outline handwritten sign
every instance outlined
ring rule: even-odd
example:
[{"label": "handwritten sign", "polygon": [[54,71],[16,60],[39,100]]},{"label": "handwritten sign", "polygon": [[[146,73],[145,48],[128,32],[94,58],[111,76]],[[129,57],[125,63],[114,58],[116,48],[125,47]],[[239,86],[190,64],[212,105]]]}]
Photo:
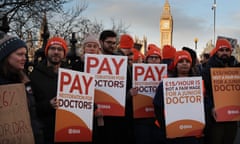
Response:
[{"label": "handwritten sign", "polygon": [[133,88],[137,88],[138,95],[133,96],[133,102],[134,118],[140,118],[155,117],[154,111],[153,100],[156,90],[159,84],[163,77],[167,75],[167,65],[165,64],[135,64],[134,62],[133,67]]},{"label": "handwritten sign", "polygon": [[211,76],[213,95],[215,108],[217,117],[216,121],[222,122],[225,121],[239,121],[240,119],[240,72],[240,68],[211,68]]},{"label": "handwritten sign", "polygon": [[25,90],[25,86],[22,84],[11,84],[7,85],[1,85],[0,88],[0,143],[3,144],[10,144],[14,143],[23,144],[32,144],[34,143],[34,139],[30,122],[30,118],[28,108],[27,99]]},{"label": "handwritten sign", "polygon": [[55,138],[55,142],[88,142],[92,141],[93,118],[94,100],[94,76],[90,74],[85,73],[66,69],[60,68],[59,70],[57,98],[59,102],[59,107],[56,111],[56,115]]},{"label": "handwritten sign", "polygon": [[202,135],[205,123],[204,106],[203,98],[202,79],[201,77],[181,77],[177,78],[163,78],[164,97],[166,128],[166,134],[168,138],[184,137],[191,136],[198,136]]}]

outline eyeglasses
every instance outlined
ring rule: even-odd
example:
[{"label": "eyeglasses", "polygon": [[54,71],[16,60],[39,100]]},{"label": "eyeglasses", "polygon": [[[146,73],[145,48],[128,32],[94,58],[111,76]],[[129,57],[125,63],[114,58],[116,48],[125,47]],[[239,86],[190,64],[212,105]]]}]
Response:
[{"label": "eyeglasses", "polygon": [[59,51],[63,51],[65,50],[61,47],[49,47],[49,50],[56,51],[56,50]]},{"label": "eyeglasses", "polygon": [[114,41],[103,41],[110,45],[116,45],[116,42]]},{"label": "eyeglasses", "polygon": [[221,48],[217,51],[219,51],[223,52],[224,51],[229,52],[231,50],[228,48]]},{"label": "eyeglasses", "polygon": [[158,56],[149,56],[146,58],[151,59],[153,60],[154,59],[160,59],[160,57]]}]

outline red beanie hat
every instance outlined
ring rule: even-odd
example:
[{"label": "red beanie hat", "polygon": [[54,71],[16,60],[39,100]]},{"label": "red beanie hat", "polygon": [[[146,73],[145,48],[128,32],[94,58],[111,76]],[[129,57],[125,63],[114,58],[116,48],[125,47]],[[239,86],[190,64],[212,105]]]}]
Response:
[{"label": "red beanie hat", "polygon": [[133,48],[134,44],[133,38],[129,35],[127,34],[123,34],[122,36],[121,34],[120,41],[119,48],[128,49],[129,49]]},{"label": "red beanie hat", "polygon": [[160,50],[161,49],[154,44],[149,44],[148,47],[148,51],[152,49]]},{"label": "red beanie hat", "polygon": [[216,47],[210,52],[210,56],[213,56],[219,49],[224,48],[229,48],[232,52],[232,48],[230,42],[226,39],[218,39],[216,43]]},{"label": "red beanie hat", "polygon": [[155,54],[159,56],[161,59],[161,55],[160,48],[158,47],[154,44],[149,44],[148,46],[148,50],[146,56],[146,58],[151,55]]},{"label": "red beanie hat", "polygon": [[140,58],[144,59],[144,55],[139,51],[134,48],[132,49],[133,55],[133,60],[135,61],[140,59]]},{"label": "red beanie hat", "polygon": [[148,50],[148,51],[146,55],[146,58],[151,55],[155,55],[154,54],[159,56],[161,60],[161,56],[160,49],[156,49],[155,48]]},{"label": "red beanie hat", "polygon": [[49,39],[46,46],[45,51],[45,55],[47,55],[48,50],[50,46],[56,44],[61,45],[64,49],[65,57],[68,50],[68,48],[66,42],[63,38],[59,37],[53,37]]},{"label": "red beanie hat", "polygon": [[169,45],[164,45],[162,51],[162,55],[163,59],[174,59],[176,51],[176,50],[173,46]]},{"label": "red beanie hat", "polygon": [[180,51],[176,51],[174,61],[174,68],[180,60],[185,59],[186,59],[191,62],[192,65],[192,59],[190,53],[184,50]]}]

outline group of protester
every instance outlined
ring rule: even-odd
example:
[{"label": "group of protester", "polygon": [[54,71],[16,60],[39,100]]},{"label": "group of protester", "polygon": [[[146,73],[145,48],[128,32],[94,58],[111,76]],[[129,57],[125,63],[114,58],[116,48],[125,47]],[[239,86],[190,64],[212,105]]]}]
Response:
[{"label": "group of protester", "polygon": [[[231,45],[226,39],[220,39],[216,41],[216,46],[212,51],[208,60],[203,64],[199,62],[195,52],[191,48],[184,47],[179,51],[171,45],[165,45],[161,51],[159,47],[154,44],[149,44],[145,56],[134,48],[134,41],[131,35],[125,34],[120,36],[119,45],[117,39],[117,34],[111,30],[103,30],[98,38],[93,35],[88,35],[82,43],[83,51],[80,57],[70,69],[84,72],[84,54],[91,54],[114,55],[128,56],[126,93],[121,95],[126,96],[125,109],[125,116],[121,117],[109,116],[103,116],[104,125],[99,125],[96,120],[103,115],[97,113],[97,104],[94,109],[95,113],[93,124],[94,122],[92,142],[78,142],[78,143],[131,144],[216,144],[233,144],[237,131],[237,121],[227,122],[216,122],[215,117],[214,105],[210,69],[212,68],[239,67],[239,62],[231,54],[233,50]],[[25,42],[16,37],[1,32],[0,39],[0,85],[19,83],[25,84],[28,98],[31,123],[36,144],[54,144],[55,117],[55,113],[58,106],[57,93],[58,71],[59,67],[64,67],[63,61],[66,57],[68,50],[67,42],[62,37],[51,37],[48,41],[45,50],[45,54],[46,58],[34,68],[30,75],[26,75],[24,67],[26,62],[27,47]],[[153,100],[155,117],[134,119],[133,116],[133,106],[132,97],[137,96],[137,91],[132,85],[132,63],[167,64],[168,72],[168,77],[183,77],[202,76],[205,87],[204,99],[206,122],[205,128],[201,136],[185,137],[170,139],[166,137],[165,117],[164,113],[163,92],[163,83],[160,82]],[[32,91],[27,90],[30,86]]]}]

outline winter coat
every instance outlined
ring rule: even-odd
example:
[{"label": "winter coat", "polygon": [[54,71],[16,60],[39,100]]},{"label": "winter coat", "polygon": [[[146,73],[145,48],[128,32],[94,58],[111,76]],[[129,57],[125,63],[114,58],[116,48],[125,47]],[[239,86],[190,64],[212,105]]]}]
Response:
[{"label": "winter coat", "polygon": [[163,88],[163,82],[160,82],[160,83],[156,91],[153,101],[155,115],[158,122],[160,126],[161,131],[164,132],[164,136],[166,137],[166,133],[165,132],[166,130],[165,125],[164,110],[164,103]]},{"label": "winter coat", "polygon": [[44,136],[46,140],[54,142],[55,119],[55,114],[56,110],[51,106],[50,101],[53,98],[57,96],[57,84],[58,76],[56,72],[55,74],[51,67],[47,67],[47,65],[46,61],[43,61],[36,66],[33,71],[30,75],[30,78],[32,83],[32,87],[36,101],[36,105],[37,113],[38,114],[40,119],[43,124],[44,128]]},{"label": "winter coat", "polygon": [[[217,55],[213,55],[209,60],[206,65],[203,69],[202,72],[202,76],[204,81],[205,89],[206,87],[205,99],[206,109],[212,109],[214,106],[213,100],[212,87],[211,78],[210,69],[213,68],[222,68],[226,67],[222,60],[217,57]],[[228,67],[236,67],[237,64],[239,64],[235,57],[233,56],[231,56],[229,60],[227,62]]]},{"label": "winter coat", "polygon": [[[29,82],[25,84],[25,87],[27,99],[28,107],[30,118],[30,120],[34,137],[35,143],[36,144],[44,144],[44,138],[43,134],[42,125],[39,120],[36,110],[36,106],[35,99],[33,96],[31,85],[31,82]],[[12,77],[11,79],[5,78],[4,77],[0,75],[0,85],[14,84],[21,83],[20,81],[15,74],[8,74],[13,76]],[[14,77],[16,78],[13,78]]]}]

